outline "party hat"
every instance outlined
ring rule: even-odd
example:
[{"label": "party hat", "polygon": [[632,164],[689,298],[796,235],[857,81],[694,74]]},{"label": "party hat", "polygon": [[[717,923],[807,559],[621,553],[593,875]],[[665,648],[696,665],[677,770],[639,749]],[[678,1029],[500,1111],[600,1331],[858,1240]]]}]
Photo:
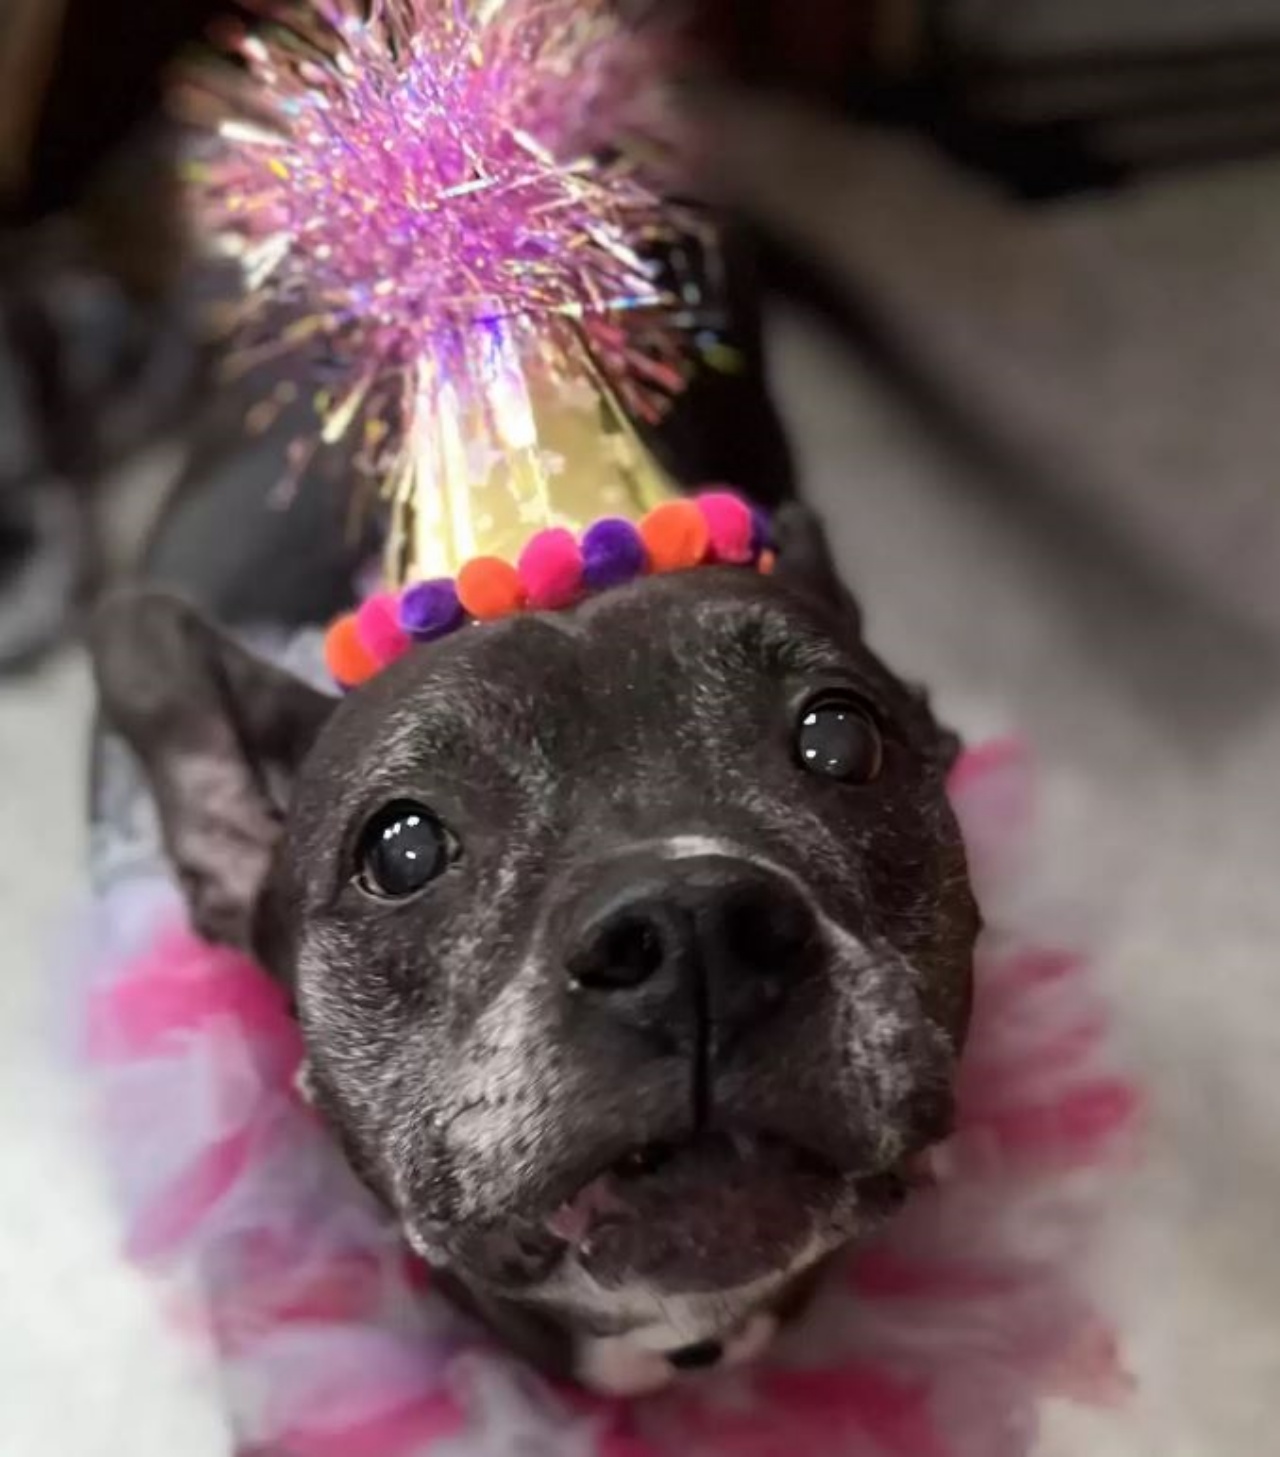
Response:
[{"label": "party hat", "polygon": [[623,27],[610,0],[264,0],[264,20],[220,37],[236,68],[205,62],[183,86],[184,114],[206,129],[206,144],[189,169],[193,202],[207,234],[243,271],[247,303],[235,319],[239,358],[255,361],[292,352],[324,369],[315,441],[360,440],[363,469],[389,502],[388,584],[455,573],[477,554],[511,558],[539,528],[580,528],[604,514],[638,517],[674,490],[632,422],[656,419],[683,384],[697,322],[654,258],[694,221],[663,201],[676,143],[648,42]]},{"label": "party hat", "polygon": [[499,322],[473,332],[458,346],[467,352],[466,389],[441,374],[434,360],[423,360],[419,384],[423,406],[414,413],[417,437],[403,453],[401,469],[388,486],[392,505],[386,572],[392,583],[455,575],[468,560],[487,555],[513,561],[532,534],[553,527],[579,532],[602,514],[636,519],[673,493],[671,484],[641,440],[583,340],[565,359],[572,372],[548,371],[528,340]]}]

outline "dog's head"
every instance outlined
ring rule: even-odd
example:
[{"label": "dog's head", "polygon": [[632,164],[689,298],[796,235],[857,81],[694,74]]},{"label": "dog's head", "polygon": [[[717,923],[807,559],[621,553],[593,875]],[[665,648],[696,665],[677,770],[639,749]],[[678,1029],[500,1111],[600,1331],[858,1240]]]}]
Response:
[{"label": "dog's head", "polygon": [[880,1219],[899,1197],[909,1160],[947,1131],[953,1069],[966,1024],[977,916],[944,783],[952,746],[925,704],[870,653],[813,518],[796,507],[782,513],[777,574],[711,568],[645,580],[556,615],[524,615],[416,649],[339,704],[251,658],[170,598],[126,597],[103,611],[94,643],[106,717],[141,756],[159,807],[167,844],[201,931],[252,949],[291,990],[306,1041],[314,1097],[362,1176],[385,1200],[417,1248],[482,1298],[521,1302],[605,1337],[654,1324],[654,1311],[688,1296],[689,1339],[722,1337],[823,1255]]}]

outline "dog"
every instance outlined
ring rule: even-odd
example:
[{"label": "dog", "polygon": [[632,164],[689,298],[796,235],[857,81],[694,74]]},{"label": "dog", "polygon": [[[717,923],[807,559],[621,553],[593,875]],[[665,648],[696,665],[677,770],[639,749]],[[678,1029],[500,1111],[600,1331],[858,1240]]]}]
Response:
[{"label": "dog", "polygon": [[[109,819],[123,745],[142,775],[174,872],[202,934],[251,952],[289,991],[305,1041],[307,1090],[355,1169],[458,1300],[544,1369],[608,1393],[653,1391],[687,1372],[755,1357],[839,1250],[879,1224],[902,1199],[916,1157],[945,1134],[968,1013],[977,913],[944,781],[956,745],[923,698],[873,655],[815,518],[792,499],[790,456],[763,383],[757,289],[730,251],[726,291],[745,360],[743,373],[687,391],[651,445],[677,481],[730,480],[775,512],[775,574],[711,567],[643,580],[555,614],[527,614],[420,647],[342,701],[245,647],[255,628],[300,628],[348,605],[358,548],[338,528],[343,482],[309,483],[288,517],[264,512],[274,461],[195,462],[148,551],[145,585],[106,604],[89,634],[102,710],[95,746],[94,820]],[[55,349],[33,439],[80,442],[116,394],[115,371],[90,400],[65,389]],[[58,89],[55,80],[31,171],[48,195],[69,101],[109,95],[102,81]],[[127,188],[153,242],[163,233]]]},{"label": "dog", "polygon": [[106,741],[123,741],[146,782],[171,865],[202,935],[250,951],[288,990],[304,1037],[307,1091],[355,1170],[453,1296],[541,1369],[604,1393],[637,1394],[760,1354],[838,1252],[876,1228],[903,1200],[919,1156],[946,1135],[969,1009],[977,912],[945,780],[958,745],[919,692],[874,655],[815,515],[794,500],[776,510],[774,573],[706,566],[611,589],[560,613],[527,613],[420,646],[343,699],[290,675],[210,619],[228,606],[205,581],[194,605],[165,589],[190,586],[206,532],[170,527],[152,551],[153,580],[103,605],[89,634]]}]

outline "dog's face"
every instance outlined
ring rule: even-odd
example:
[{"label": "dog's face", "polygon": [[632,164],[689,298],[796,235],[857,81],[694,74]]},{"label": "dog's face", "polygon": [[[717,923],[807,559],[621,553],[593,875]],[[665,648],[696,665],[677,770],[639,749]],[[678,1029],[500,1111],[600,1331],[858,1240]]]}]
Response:
[{"label": "dog's face", "polygon": [[292,990],[308,1049],[310,1087],[357,1169],[393,1211],[417,1249],[483,1299],[525,1303],[564,1324],[611,1338],[654,1325],[654,1311],[687,1296],[690,1339],[722,1339],[820,1257],[878,1221],[899,1198],[908,1161],[947,1130],[953,1067],[966,1022],[976,921],[959,834],[943,793],[948,744],[925,705],[865,648],[852,606],[830,585],[811,521],[795,515],[777,580],[726,568],[651,579],[556,615],[519,617],[417,649],[338,706],[254,663],[164,599],[134,600],[106,613],[96,655],[108,715],[137,747],[151,775],[172,853],[204,930],[251,945]]}]

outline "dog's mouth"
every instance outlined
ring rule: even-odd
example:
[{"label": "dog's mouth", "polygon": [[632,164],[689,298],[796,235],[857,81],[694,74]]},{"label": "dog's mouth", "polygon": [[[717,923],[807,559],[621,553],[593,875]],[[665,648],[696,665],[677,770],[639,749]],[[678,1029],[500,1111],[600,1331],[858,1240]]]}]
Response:
[{"label": "dog's mouth", "polygon": [[807,1250],[821,1254],[823,1243],[836,1243],[841,1221],[857,1210],[859,1218],[880,1219],[899,1203],[904,1185],[895,1172],[853,1179],[819,1157],[785,1139],[766,1134],[703,1132],[676,1143],[651,1143],[631,1149],[585,1183],[551,1215],[545,1228],[572,1252],[580,1266],[604,1287],[639,1280],[691,1292],[744,1284],[803,1262]]}]

